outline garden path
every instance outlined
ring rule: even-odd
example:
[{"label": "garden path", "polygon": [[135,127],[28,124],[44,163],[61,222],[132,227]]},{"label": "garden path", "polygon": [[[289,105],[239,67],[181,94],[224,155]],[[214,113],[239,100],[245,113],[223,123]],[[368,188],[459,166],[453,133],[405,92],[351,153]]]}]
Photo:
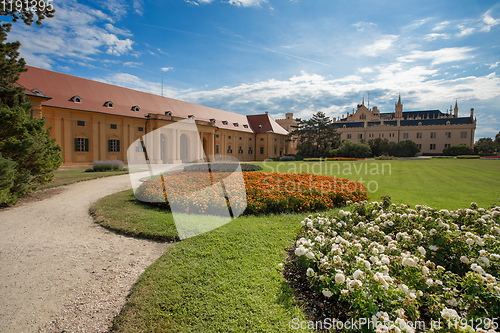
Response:
[{"label": "garden path", "polygon": [[77,183],[52,190],[54,194],[39,201],[29,202],[0,211],[0,332],[106,332],[125,303],[130,289],[143,271],[167,249],[167,244],[135,239],[114,234],[95,224],[89,214],[89,207],[100,198],[131,187],[128,174]]}]

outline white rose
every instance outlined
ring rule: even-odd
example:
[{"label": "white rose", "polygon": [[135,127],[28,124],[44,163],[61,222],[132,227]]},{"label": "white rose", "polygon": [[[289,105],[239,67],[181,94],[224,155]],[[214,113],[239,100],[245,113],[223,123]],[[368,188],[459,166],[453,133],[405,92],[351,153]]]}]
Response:
[{"label": "white rose", "polygon": [[430,245],[432,246],[429,246],[429,249],[433,251],[437,251],[438,249],[438,247],[434,245]]},{"label": "white rose", "polygon": [[461,262],[467,264],[469,263],[469,259],[465,256],[461,256],[460,259]]},{"label": "white rose", "polygon": [[324,296],[329,298],[330,297],[334,294],[329,290],[328,289],[324,289],[322,292]]},{"label": "white rose", "polygon": [[305,254],[306,250],[301,244],[300,246],[296,248],[295,253],[297,256],[301,256]]},{"label": "white rose", "polygon": [[307,251],[306,256],[308,259],[313,259],[315,257],[313,252],[311,251]]},{"label": "white rose", "polygon": [[418,251],[424,256],[426,255],[426,251],[421,245],[419,248],[418,246]]},{"label": "white rose", "polygon": [[429,274],[429,270],[428,267],[424,266],[422,268],[422,273],[425,275]]},{"label": "white rose", "polygon": [[359,270],[356,270],[353,274],[354,279],[358,279],[360,277],[364,274],[364,272],[358,269]]},{"label": "white rose", "polygon": [[345,282],[345,278],[344,274],[340,273],[337,273],[335,276],[335,282],[338,284],[344,283]]},{"label": "white rose", "polygon": [[312,228],[313,227],[313,223],[314,222],[311,221],[307,222],[307,226],[308,228]]},{"label": "white rose", "polygon": [[306,272],[306,275],[309,277],[313,276],[315,272],[314,271],[312,268],[308,268]]},{"label": "white rose", "polygon": [[427,279],[425,283],[426,283],[428,287],[431,287],[434,283],[432,279],[430,278],[428,279]]},{"label": "white rose", "polygon": [[460,318],[458,314],[455,310],[447,308],[446,308],[441,311],[441,317],[442,315],[443,319],[448,320],[458,319]]}]

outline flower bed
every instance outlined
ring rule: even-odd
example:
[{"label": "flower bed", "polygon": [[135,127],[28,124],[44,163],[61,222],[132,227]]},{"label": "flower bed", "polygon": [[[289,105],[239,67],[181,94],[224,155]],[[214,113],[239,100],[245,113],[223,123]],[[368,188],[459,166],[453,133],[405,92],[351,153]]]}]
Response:
[{"label": "flower bed", "polygon": [[[366,189],[361,183],[338,178],[304,173],[298,174],[265,173],[243,172],[245,189],[240,188],[242,184],[231,177],[227,178],[227,173],[219,172],[211,172],[214,184],[223,179],[230,198],[237,198],[240,191],[246,191],[247,197],[245,214],[254,214],[310,211],[323,210],[343,206],[348,201],[358,202],[367,199]],[[192,172],[182,171],[164,177],[164,188],[160,177],[142,184],[136,191],[136,198],[143,202],[154,203],[170,210],[170,204],[165,202],[165,193],[177,193],[176,198],[168,200],[176,200],[176,206],[181,207],[186,212],[210,214],[226,210],[218,199],[221,195],[217,191],[217,187],[210,186],[211,182],[208,173],[197,171]],[[240,207],[246,203],[241,200],[231,203]]]},{"label": "flower bed", "polygon": [[[326,316],[342,321],[351,320],[361,322],[367,318],[378,324],[377,332],[413,332],[417,322],[420,331],[451,332],[472,332],[471,328],[498,329],[500,309],[500,241],[496,240],[500,233],[500,207],[484,210],[473,203],[470,209],[460,209],[456,211],[438,210],[423,206],[416,206],[413,210],[405,205],[398,206],[385,203],[355,203],[352,212],[340,211],[329,216],[311,216],[302,221],[303,229],[296,243],[295,252],[299,262],[305,267],[309,283],[319,301],[326,300]],[[365,326],[358,329],[365,331],[375,331]]]}]

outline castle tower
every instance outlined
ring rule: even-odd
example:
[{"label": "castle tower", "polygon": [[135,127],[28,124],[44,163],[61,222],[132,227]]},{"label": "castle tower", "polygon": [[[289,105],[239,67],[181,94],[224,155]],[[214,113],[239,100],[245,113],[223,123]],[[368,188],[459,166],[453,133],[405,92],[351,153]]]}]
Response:
[{"label": "castle tower", "polygon": [[403,116],[403,104],[401,102],[401,97],[399,94],[399,98],[398,101],[395,105],[395,118],[402,118]]},{"label": "castle tower", "polygon": [[454,111],[454,116],[455,118],[458,117],[458,108],[457,99],[455,104]]}]

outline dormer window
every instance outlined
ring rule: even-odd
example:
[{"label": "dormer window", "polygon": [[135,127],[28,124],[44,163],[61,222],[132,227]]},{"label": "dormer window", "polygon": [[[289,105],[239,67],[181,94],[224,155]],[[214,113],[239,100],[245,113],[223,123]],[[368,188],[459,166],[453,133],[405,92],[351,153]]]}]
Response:
[{"label": "dormer window", "polygon": [[165,111],[165,115],[167,116],[171,116],[172,115],[172,111]]},{"label": "dormer window", "polygon": [[131,110],[137,112],[141,111],[140,110],[140,107],[136,105],[137,106],[132,106]]},{"label": "dormer window", "polygon": [[75,103],[81,104],[82,102],[82,100],[80,96],[76,95],[74,96],[69,100]]},{"label": "dormer window", "polygon": [[239,125],[239,124],[235,122],[235,123],[232,124],[236,127],[240,126]]},{"label": "dormer window", "polygon": [[244,128],[248,128],[248,125],[246,124],[243,125]]},{"label": "dormer window", "polygon": [[259,125],[258,128],[261,129],[262,129],[262,125]]},{"label": "dormer window", "polygon": [[224,125],[228,125],[228,121],[222,121],[223,126]]},{"label": "dormer window", "polygon": [[188,118],[191,119],[195,119],[195,116],[193,115],[188,115]]},{"label": "dormer window", "polygon": [[210,121],[211,123],[215,123],[216,121],[216,119],[215,118],[211,118]]},{"label": "dormer window", "polygon": [[114,103],[111,101],[106,101],[104,104],[105,107],[112,108],[114,107]]}]

